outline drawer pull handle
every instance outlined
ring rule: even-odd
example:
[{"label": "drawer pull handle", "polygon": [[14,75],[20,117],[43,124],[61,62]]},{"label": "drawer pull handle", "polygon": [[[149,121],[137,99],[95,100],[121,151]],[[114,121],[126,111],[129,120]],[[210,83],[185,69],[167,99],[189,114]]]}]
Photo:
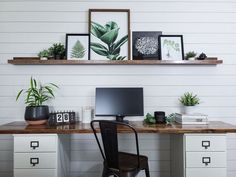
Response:
[{"label": "drawer pull handle", "polygon": [[30,158],[30,164],[33,166],[37,166],[35,165],[39,164],[39,158]]},{"label": "drawer pull handle", "polygon": [[209,157],[202,157],[202,164],[203,162],[206,166],[211,163],[211,158]]},{"label": "drawer pull handle", "polygon": [[205,147],[203,148],[208,149],[210,146],[210,141],[202,141],[202,147]]},{"label": "drawer pull handle", "polygon": [[30,143],[30,147],[34,149],[34,150],[39,147],[39,141],[31,141]]}]

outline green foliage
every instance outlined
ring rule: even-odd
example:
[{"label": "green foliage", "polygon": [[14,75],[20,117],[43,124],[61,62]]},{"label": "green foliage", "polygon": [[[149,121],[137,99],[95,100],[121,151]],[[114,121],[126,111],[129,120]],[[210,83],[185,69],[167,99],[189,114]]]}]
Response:
[{"label": "green foliage", "polygon": [[166,123],[169,124],[170,124],[175,121],[175,118],[176,114],[174,113],[172,113],[167,116],[166,117]]},{"label": "green foliage", "polygon": [[111,60],[124,60],[125,58],[125,56],[120,56],[120,50],[121,46],[125,44],[128,40],[128,35],[126,35],[120,39],[116,42],[115,42],[118,36],[119,32],[119,28],[116,22],[111,21],[106,23],[105,26],[103,26],[95,22],[92,22],[91,25],[91,34],[99,39],[108,46],[105,46],[99,43],[91,42],[90,46],[93,51],[99,55],[104,56]]},{"label": "green foliage", "polygon": [[187,92],[185,93],[184,94],[184,95],[180,97],[179,101],[185,106],[194,106],[198,104],[200,104],[200,100],[197,95],[193,95],[193,93]]},{"label": "green foliage", "polygon": [[45,49],[43,50],[38,53],[38,57],[43,58],[44,57],[48,58],[49,56],[49,51]]},{"label": "green foliage", "polygon": [[47,85],[42,85],[39,83],[37,83],[37,81],[31,77],[30,81],[30,85],[28,89],[26,90],[24,89],[20,90],[16,98],[16,102],[17,101],[22,93],[26,94],[25,104],[26,104],[29,106],[40,106],[45,102],[55,97],[53,92],[55,88],[58,88],[58,86],[52,83],[51,83]]},{"label": "green foliage", "polygon": [[156,122],[156,120],[154,116],[153,116],[149,113],[147,113],[145,118],[144,121],[145,123],[150,124],[155,124]]},{"label": "green foliage", "polygon": [[193,58],[191,57],[196,57],[197,53],[196,53],[193,51],[188,51],[190,52],[186,53],[186,59]]},{"label": "green foliage", "polygon": [[82,44],[78,39],[77,41],[73,47],[72,49],[71,58],[83,58],[85,54],[86,50]]},{"label": "green foliage", "polygon": [[163,43],[163,45],[165,45],[170,49],[172,49],[176,51],[180,51],[180,48],[179,44],[174,42],[175,41],[165,39]]},{"label": "green foliage", "polygon": [[54,43],[56,44],[52,44],[54,45],[48,49],[49,51],[49,55],[54,58],[55,58],[55,59],[59,57],[61,59],[63,59],[65,56],[66,51],[64,45],[60,43]]}]

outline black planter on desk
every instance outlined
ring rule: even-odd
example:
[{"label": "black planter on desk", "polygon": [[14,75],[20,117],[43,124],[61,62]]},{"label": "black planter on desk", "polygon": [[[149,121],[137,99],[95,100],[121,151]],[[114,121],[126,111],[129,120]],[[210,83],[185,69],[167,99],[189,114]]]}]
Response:
[{"label": "black planter on desk", "polygon": [[155,120],[156,118],[156,123],[163,124],[167,123],[166,122],[165,116],[165,112],[161,111],[155,111],[154,114]]},{"label": "black planter on desk", "polygon": [[43,106],[27,106],[25,109],[25,120],[26,120],[28,124],[33,125],[38,125],[45,124],[47,121],[49,117],[49,107],[47,106],[41,105]]}]

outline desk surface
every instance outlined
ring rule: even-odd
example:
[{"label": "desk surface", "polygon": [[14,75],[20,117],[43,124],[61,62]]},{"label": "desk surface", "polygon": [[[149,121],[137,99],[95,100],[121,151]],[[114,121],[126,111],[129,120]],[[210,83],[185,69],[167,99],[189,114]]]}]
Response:
[{"label": "desk surface", "polygon": [[[171,134],[194,133],[236,133],[236,126],[231,124],[226,123],[217,121],[212,121],[207,125],[188,125],[172,124],[168,125],[162,124],[152,125],[148,125],[140,121],[140,122],[136,121],[138,122],[130,122],[131,125],[140,133],[164,133]],[[89,124],[77,123],[74,125],[53,126],[43,125],[32,126],[26,124],[28,123],[21,121],[23,122],[14,122],[6,124],[0,126],[0,134],[38,134],[49,133],[63,134],[86,133],[92,133],[92,131]],[[120,126],[118,130],[121,133],[128,133],[131,131],[130,130],[124,127]]]}]

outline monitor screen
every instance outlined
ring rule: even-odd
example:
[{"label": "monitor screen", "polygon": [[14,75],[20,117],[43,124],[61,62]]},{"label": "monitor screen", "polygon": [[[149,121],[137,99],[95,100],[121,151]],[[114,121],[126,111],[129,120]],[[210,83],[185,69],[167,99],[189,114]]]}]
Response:
[{"label": "monitor screen", "polygon": [[143,116],[144,112],[143,103],[143,88],[96,88],[96,95],[95,112],[96,116],[122,116],[120,117],[129,116]]}]

